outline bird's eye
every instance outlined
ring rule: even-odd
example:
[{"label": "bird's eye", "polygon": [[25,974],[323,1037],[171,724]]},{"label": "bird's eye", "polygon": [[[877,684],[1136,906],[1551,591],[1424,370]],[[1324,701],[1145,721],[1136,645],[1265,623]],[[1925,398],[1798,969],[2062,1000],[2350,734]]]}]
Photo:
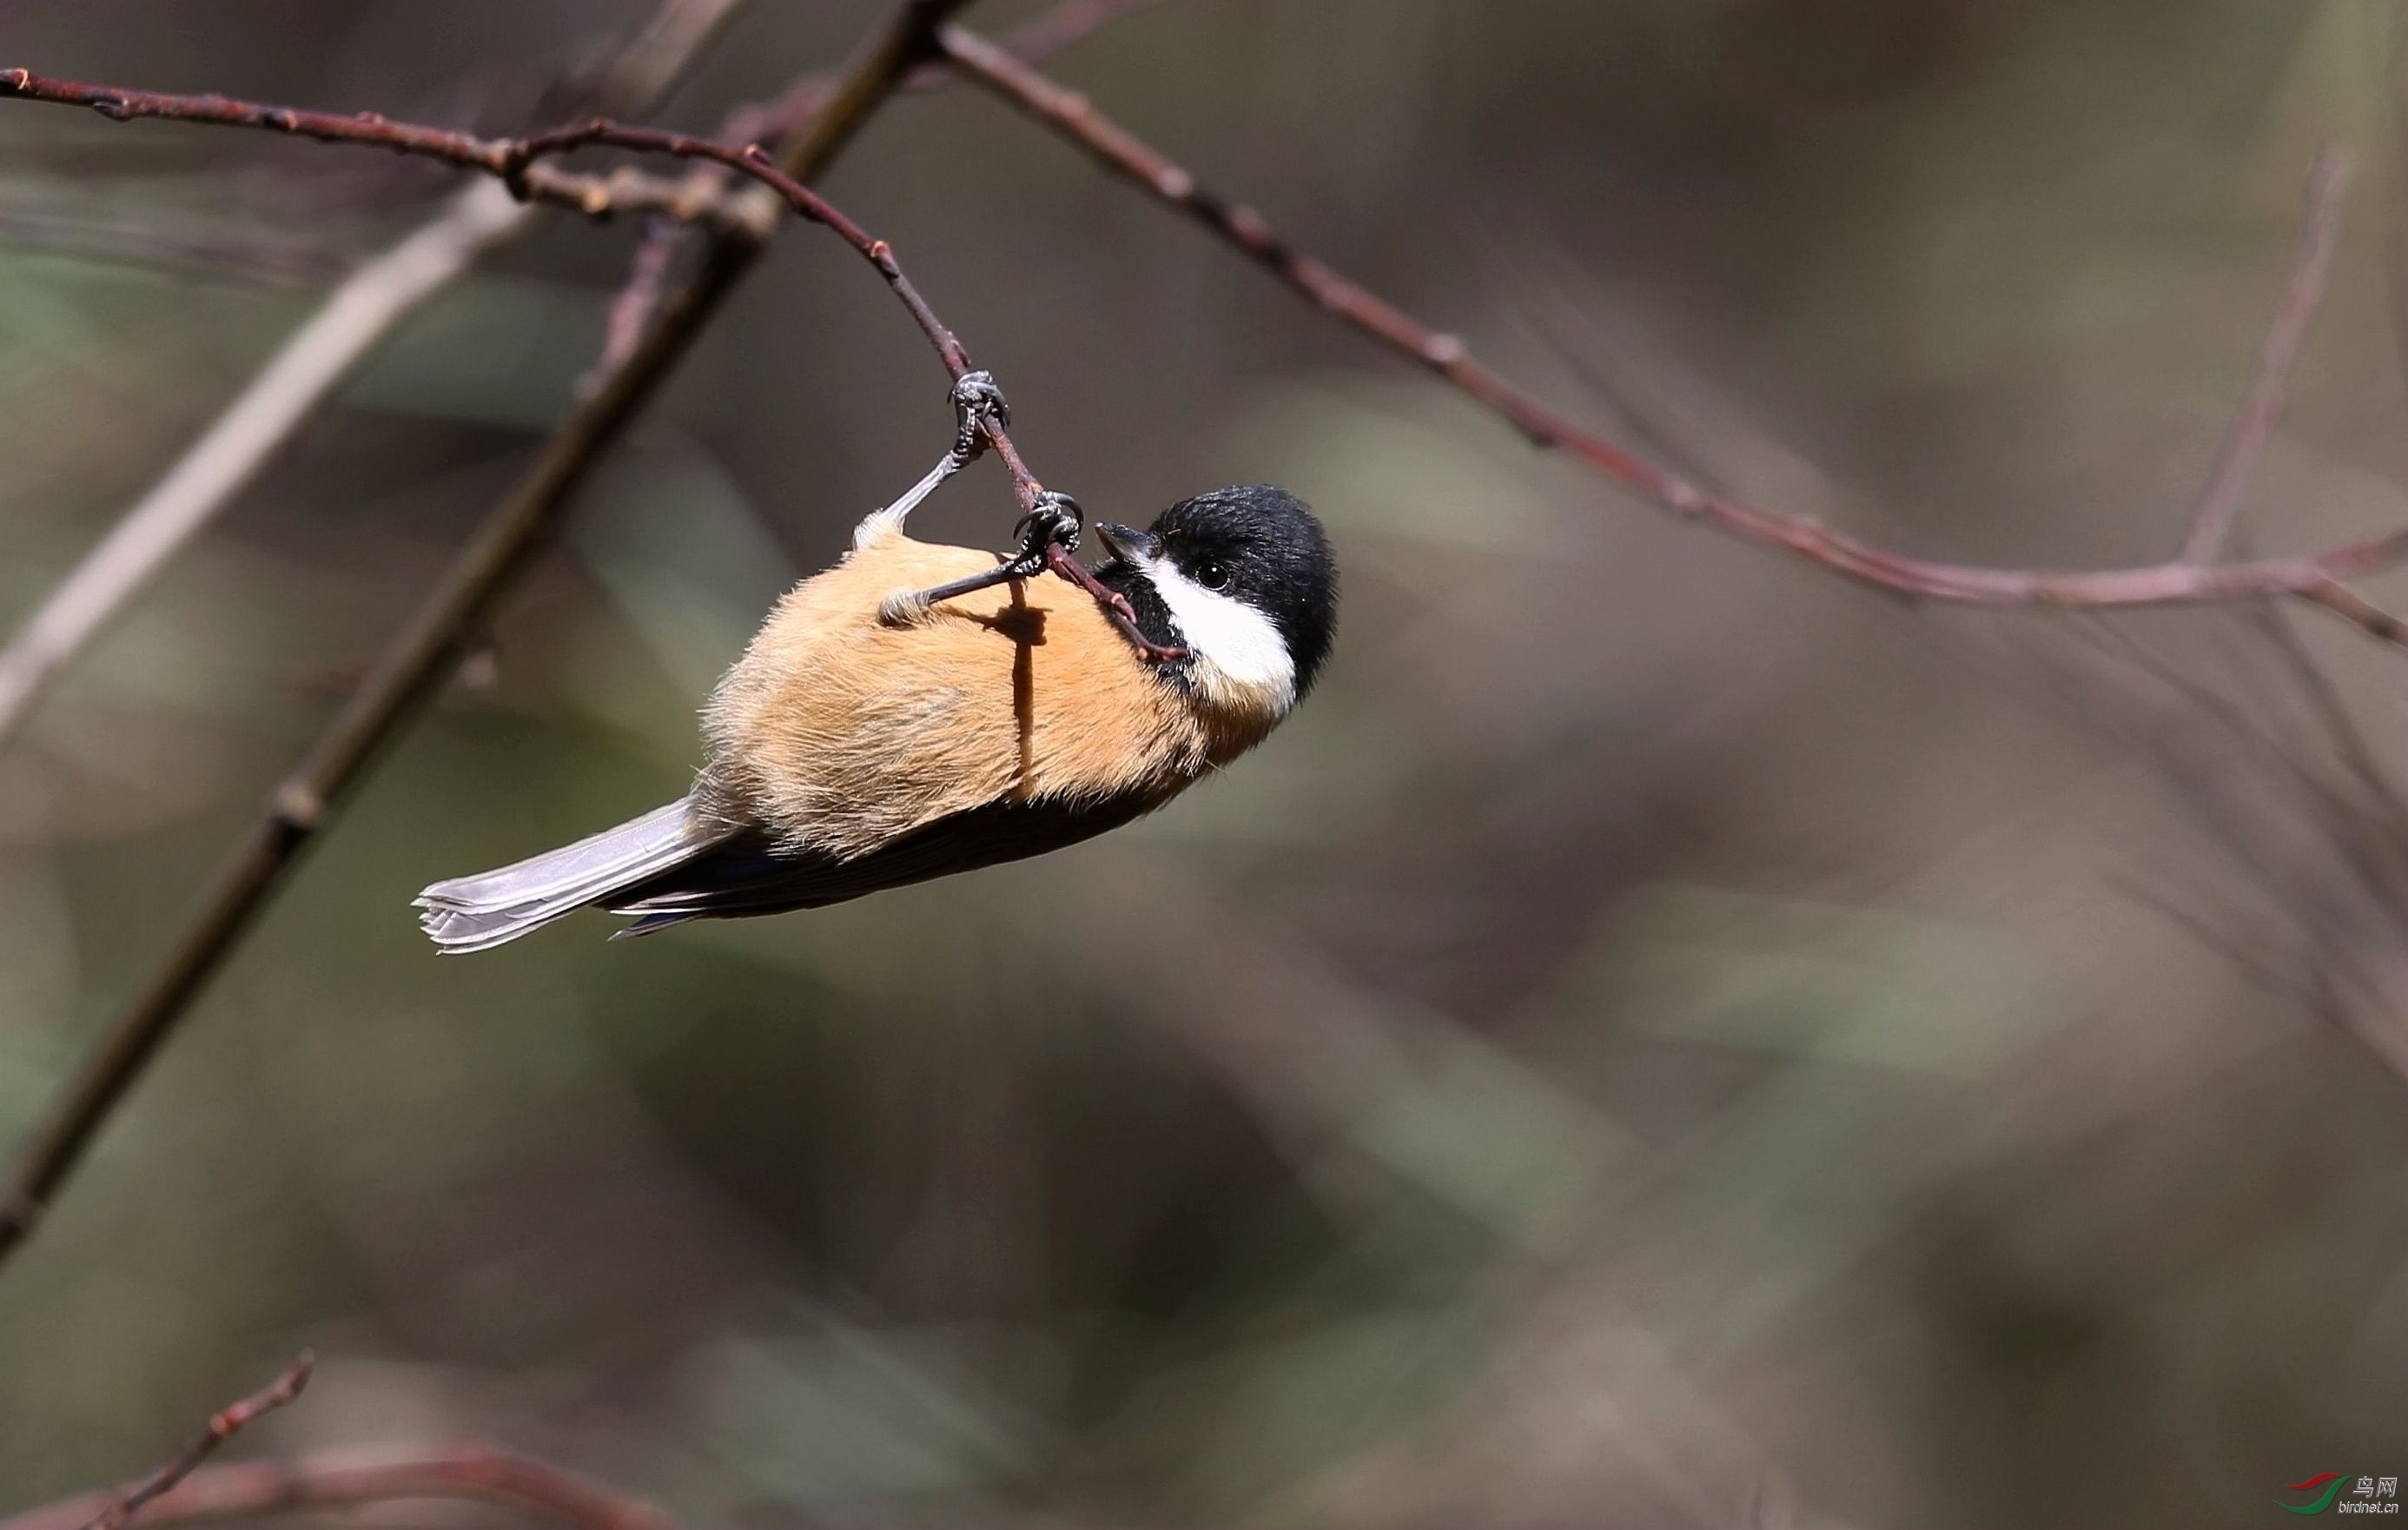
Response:
[{"label": "bird's eye", "polygon": [[1207,562],[1198,569],[1197,575],[1197,582],[1206,589],[1217,591],[1226,588],[1229,582],[1229,572],[1220,562]]}]

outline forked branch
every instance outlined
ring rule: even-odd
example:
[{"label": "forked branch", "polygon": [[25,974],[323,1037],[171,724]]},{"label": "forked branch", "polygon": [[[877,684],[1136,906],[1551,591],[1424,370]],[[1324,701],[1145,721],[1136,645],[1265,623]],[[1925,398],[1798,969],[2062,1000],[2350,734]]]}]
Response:
[{"label": "forked branch", "polygon": [[[267,130],[329,142],[375,147],[494,175],[522,197],[530,195],[530,172],[543,160],[594,145],[709,162],[764,183],[806,221],[827,227],[872,266],[898,298],[956,382],[973,368],[967,351],[905,275],[886,241],[872,237],[850,217],[781,167],[758,144],[732,145],[699,137],[623,124],[603,117],[516,137],[482,137],[465,132],[395,121],[373,111],[344,115],[238,99],[215,94],[178,94],[51,78],[18,66],[0,71],[0,95],[92,108],[115,121],[150,119]],[[1041,492],[997,419],[989,414],[981,426],[1010,473],[1025,511],[1034,509]]]},{"label": "forked branch", "polygon": [[[1103,166],[1198,223],[1327,312],[1438,376],[1517,427],[1533,444],[1565,450],[1590,468],[1678,517],[1794,555],[1843,578],[1912,599],[2000,608],[2105,609],[2292,597],[2334,612],[2383,641],[2408,648],[2408,624],[2349,587],[2345,581],[2408,563],[2408,526],[2312,556],[2218,564],[2187,554],[2166,562],[2114,570],[2059,570],[1993,567],[1926,560],[1897,554],[1807,518],[1711,493],[1686,477],[1577,425],[1471,355],[1461,339],[1438,331],[1285,241],[1258,211],[1205,190],[1192,172],[1096,109],[1093,104],[966,27],[952,24],[938,34],[946,55],[965,75],[1071,141]],[[2320,290],[2330,234],[2303,239],[2300,264],[2313,266],[2313,276],[2290,282],[2293,298],[2267,348],[2284,372]],[[2321,169],[2317,183],[2334,182],[2315,205],[2338,206],[2338,176]],[[2272,405],[2249,405],[2258,435],[2272,426]],[[2194,535],[2201,550],[2216,539]]]},{"label": "forked branch", "polygon": [[[680,247],[692,224],[709,215],[739,216],[751,198],[731,197],[726,178],[715,166],[702,166],[676,186],[685,205],[670,207],[653,220],[631,259],[628,274],[607,310],[605,340],[595,375],[604,375],[630,354],[660,305]],[[1025,61],[1038,63],[1112,23],[1162,4],[1164,0],[1059,0],[1056,5],[1005,35],[1002,45]],[[830,98],[837,83],[834,74],[810,75],[768,102],[748,104],[730,112],[717,136],[723,142],[778,143],[816,115]],[[910,72],[901,82],[905,89],[924,89],[953,81],[958,77],[941,59],[930,59]],[[609,198],[609,184],[596,181],[595,194]],[[551,180],[569,174],[553,169]]]}]

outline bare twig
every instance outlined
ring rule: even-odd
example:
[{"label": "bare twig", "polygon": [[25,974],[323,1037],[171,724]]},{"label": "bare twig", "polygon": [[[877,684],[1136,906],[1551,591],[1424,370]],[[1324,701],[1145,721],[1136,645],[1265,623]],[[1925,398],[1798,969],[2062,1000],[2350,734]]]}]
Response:
[{"label": "bare twig", "polygon": [[[278,132],[331,143],[380,147],[402,153],[499,175],[519,139],[480,137],[462,131],[393,121],[372,111],[345,115],[236,99],[212,93],[182,94],[144,91],[40,76],[25,68],[0,69],[0,95],[91,108],[114,121],[158,120]],[[512,187],[523,200],[557,204],[599,220],[622,213],[646,213],[748,229],[760,222],[709,194],[675,180],[627,173],[595,175],[545,167],[529,169]],[[738,0],[710,0],[718,15],[731,10]]]},{"label": "bare twig", "polygon": [[[803,219],[830,229],[873,267],[898,298],[956,381],[972,368],[968,353],[903,272],[885,240],[875,238],[839,209],[784,171],[758,145],[736,146],[690,135],[620,123],[604,117],[514,137],[486,138],[452,130],[395,121],[370,111],[344,117],[215,94],[181,95],[50,78],[20,67],[0,71],[0,94],[61,105],[91,107],[114,120],[151,119],[268,129],[329,142],[379,147],[493,175],[523,196],[531,168],[548,158],[595,146],[705,161],[764,183]],[[1025,510],[1034,508],[1040,490],[996,416],[982,417],[983,432],[1009,471]]]},{"label": "bare twig", "polygon": [[[874,238],[839,209],[784,171],[757,145],[737,148],[710,139],[595,119],[582,124],[531,135],[510,142],[494,171],[509,184],[519,184],[528,166],[543,157],[597,145],[706,161],[758,180],[781,196],[799,217],[829,229],[869,263],[900,301],[956,382],[973,368],[969,354],[955,334],[942,322],[902,270],[886,240]],[[980,426],[1010,475],[1024,511],[1034,510],[1043,490],[1025,464],[999,418],[992,412],[980,416]]]},{"label": "bare twig", "polygon": [[265,1388],[216,1412],[194,1438],[151,1474],[119,1494],[82,1525],[82,1530],[119,1530],[138,1511],[186,1479],[228,1440],[258,1418],[294,1400],[306,1386],[315,1362],[306,1350]]},{"label": "bare twig", "polygon": [[[630,262],[628,274],[609,305],[604,343],[593,373],[599,377],[621,363],[630,352],[661,302],[687,224],[698,221],[691,207],[681,216],[677,209],[652,221]],[[1159,5],[1164,0],[1066,0],[1005,36],[1003,45],[1026,62],[1039,62],[1121,19]],[[743,107],[729,114],[717,137],[726,142],[776,145],[822,109],[834,84],[830,75],[810,76],[771,101]],[[734,207],[745,199],[726,197],[727,179],[716,166],[701,166],[681,184],[697,207]],[[955,73],[939,60],[917,66],[903,81],[907,89],[923,89],[953,81]]]},{"label": "bare twig", "polygon": [[485,138],[461,131],[397,122],[372,111],[345,115],[243,100],[211,93],[187,94],[139,90],[45,77],[20,66],[0,70],[0,94],[54,104],[87,107],[114,122],[148,119],[272,131],[329,142],[376,146],[499,175],[509,167],[518,139]]},{"label": "bare twig", "polygon": [[[494,249],[526,232],[536,221],[532,211],[489,182],[455,194],[432,219],[353,272],[163,477],[50,594],[0,654],[0,743],[13,733],[61,670],[101,631],[136,592],[246,488],[365,358],[400,322]],[[629,44],[595,95],[614,110],[651,100],[710,38],[742,0],[666,0],[651,23]]]},{"label": "bare twig", "polygon": [[782,170],[759,145],[735,147],[708,138],[615,123],[604,117],[574,125],[539,132],[508,142],[492,170],[508,184],[520,185],[528,167],[538,159],[596,145],[673,156],[706,160],[757,180],[782,197],[798,216],[829,229],[870,263],[896,294],[956,379],[971,368],[959,339],[936,315],[898,267],[886,241],[875,238],[838,209]]},{"label": "bare twig", "polygon": [[2192,512],[2179,556],[2186,562],[2207,563],[2220,556],[2257,460],[2281,415],[2304,338],[2323,299],[2341,224],[2350,169],[2347,156],[2335,145],[2319,152],[2308,178],[2303,220],[2277,311],[2263,339],[2250,391],[2229,425]]},{"label": "bare twig", "polygon": [[1928,561],[1896,554],[1812,520],[1710,492],[1686,477],[1583,428],[1471,356],[1461,339],[1437,331],[1285,242],[1258,211],[1207,192],[1191,172],[1095,109],[1084,96],[1066,89],[965,27],[948,26],[939,39],[952,64],[1018,108],[1065,136],[1098,162],[1219,236],[1329,313],[1431,371],[1514,426],[1535,445],[1558,448],[1675,516],[1792,554],[1843,578],[1914,599],[2000,608],[2098,609],[2292,597],[2331,610],[2384,641],[2408,648],[2408,625],[2345,586],[2344,580],[2408,563],[2408,527],[2310,556],[2208,566],[2183,559],[2135,568],[2102,570],[2027,570]]},{"label": "bare twig", "polygon": [[[697,274],[663,310],[641,347],[571,412],[518,484],[492,510],[436,588],[377,660],[349,702],[236,844],[190,921],[28,1136],[0,1191],[0,1260],[22,1242],[142,1070],[292,869],[297,857],[372,758],[452,671],[464,650],[464,634],[481,622],[603,453],[652,394],[760,253],[760,240],[734,231],[720,233]],[[799,182],[814,179],[840,153],[910,68],[932,54],[934,30],[967,0],[903,0],[856,56],[826,109],[783,155],[779,167]]]},{"label": "bare twig", "polygon": [[[419,1500],[480,1501],[524,1511],[571,1530],[674,1530],[654,1506],[538,1460],[484,1443],[463,1443],[406,1450],[333,1451],[203,1467],[143,1508],[133,1523],[136,1528],[251,1518],[282,1511]],[[79,1530],[108,1507],[108,1495],[92,1494],[37,1508],[0,1521],[0,1530]]]}]

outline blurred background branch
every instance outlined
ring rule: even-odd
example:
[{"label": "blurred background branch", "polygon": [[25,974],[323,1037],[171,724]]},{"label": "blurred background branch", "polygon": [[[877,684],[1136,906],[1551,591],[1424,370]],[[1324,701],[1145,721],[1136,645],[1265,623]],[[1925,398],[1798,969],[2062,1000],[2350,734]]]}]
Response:
[{"label": "blurred background branch", "polygon": [[[1677,472],[1585,430],[1471,356],[1459,338],[1438,332],[1283,241],[1255,209],[1202,189],[1194,175],[1098,112],[1085,97],[1067,91],[966,28],[951,27],[942,38],[947,55],[959,68],[1033,117],[1058,130],[1106,166],[1197,221],[1322,308],[1419,364],[1512,423],[1536,445],[1561,449],[1674,515],[1796,555],[1830,572],[1913,599],[2056,611],[2294,598],[2329,609],[2379,639],[2408,648],[2408,624],[2340,583],[2343,579],[2408,564],[2408,527],[2348,543],[2313,556],[2222,565],[2210,560],[2242,490],[2237,481],[2203,500],[2194,533],[2176,560],[2119,570],[2059,571],[1932,562],[1898,555],[1804,517],[1713,495]],[[2344,179],[2335,157],[2316,170],[2309,231],[2301,240],[2294,294],[2266,344],[2269,377],[2278,377],[2315,309]],[[2269,413],[2279,405],[2279,383],[2272,399],[2255,397],[2243,408],[2244,421]],[[2245,476],[2246,455],[2240,456],[2241,472],[2219,471],[2217,483]]]},{"label": "blurred background branch", "polygon": [[2209,564],[2221,556],[2249,485],[2251,473],[2280,417],[2307,333],[2325,298],[2331,260],[2338,241],[2351,170],[2347,156],[2335,145],[2322,148],[2307,180],[2301,225],[2282,296],[2261,344],[2257,370],[2248,393],[2233,416],[2199,498],[2195,500],[2179,560],[2195,565]]},{"label": "blurred background branch", "polygon": [[[0,748],[6,745],[53,678],[168,561],[226,509],[395,326],[501,245],[528,232],[536,213],[500,187],[480,182],[461,190],[431,219],[383,253],[360,265],[157,484],[138,500],[0,649]],[[611,114],[638,109],[661,94],[733,14],[742,0],[666,0],[582,99],[591,110]],[[574,189],[577,206],[593,211],[592,190],[608,184],[590,180]],[[565,197],[573,190],[549,176],[539,184]]]},{"label": "blurred background branch", "polygon": [[[5,745],[58,672],[176,553],[222,512],[395,325],[498,248],[528,232],[538,202],[571,208],[592,218],[647,214],[652,222],[611,311],[602,353],[585,387],[624,364],[658,307],[683,227],[711,221],[765,238],[775,209],[756,199],[727,202],[725,173],[708,166],[674,182],[624,168],[601,176],[538,163],[521,171],[514,198],[483,182],[461,190],[434,219],[385,253],[360,265],[189,452],[0,648],[0,745]],[[0,241],[83,250],[267,280],[298,281],[322,273],[332,255],[265,231],[244,235],[168,229],[154,217],[113,228],[22,211],[0,218]],[[638,107],[665,89],[679,64],[699,51],[734,10],[736,0],[711,4],[670,3],[623,53],[623,65],[584,95],[583,108],[609,117]],[[1162,0],[1065,0],[1015,31],[1007,45],[1022,56],[1039,60]],[[816,73],[774,101],[732,112],[719,137],[731,144],[781,142],[827,103],[838,81]],[[949,81],[953,72],[930,63],[906,82],[920,89]]]},{"label": "blurred background branch", "polygon": [[[673,1530],[673,1523],[651,1504],[527,1455],[474,1442],[404,1451],[350,1451],[201,1467],[143,1508],[130,1523],[145,1526],[257,1519],[275,1514],[445,1500],[486,1504],[521,1512],[566,1530]],[[53,1503],[0,1520],[0,1530],[82,1530],[113,1501],[106,1494]]]},{"label": "blurred background branch", "polygon": [[150,1475],[110,1498],[105,1507],[82,1524],[81,1530],[117,1530],[187,1479],[227,1442],[259,1418],[295,1400],[305,1388],[313,1364],[312,1357],[305,1352],[265,1387],[216,1411],[197,1436]]},{"label": "blurred background branch", "polygon": [[[640,348],[568,418],[514,492],[496,505],[432,594],[394,639],[300,767],[275,790],[265,811],[238,842],[194,916],[18,1149],[0,1196],[0,1261],[10,1255],[36,1225],[93,1138],[251,921],[378,747],[456,666],[472,628],[520,569],[598,456],[642,404],[753,258],[759,241],[722,231],[704,268],[664,312]],[[964,0],[901,0],[893,17],[862,47],[823,111],[775,163],[778,171],[800,182],[821,174],[912,66],[933,50],[933,28]],[[499,173],[509,167],[509,147],[423,136],[411,141]],[[340,134],[342,119],[323,119],[317,126]]]}]

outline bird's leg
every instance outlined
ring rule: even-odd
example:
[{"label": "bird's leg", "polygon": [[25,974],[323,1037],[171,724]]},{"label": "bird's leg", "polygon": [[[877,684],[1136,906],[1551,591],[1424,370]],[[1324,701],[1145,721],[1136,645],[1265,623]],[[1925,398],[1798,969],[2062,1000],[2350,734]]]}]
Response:
[{"label": "bird's leg", "polygon": [[881,602],[880,618],[888,625],[907,625],[923,617],[935,603],[1007,583],[1030,578],[1048,570],[1056,556],[1065,557],[1080,544],[1084,514],[1077,501],[1066,494],[1048,491],[1016,528],[1021,542],[1014,553],[992,569],[924,590],[896,592]]},{"label": "bird's leg", "polygon": [[955,442],[931,471],[892,504],[869,514],[855,530],[854,548],[862,550],[889,536],[899,534],[909,514],[947,480],[983,454],[987,445],[982,425],[989,419],[1008,426],[1009,406],[990,372],[972,369],[956,381],[949,396],[956,416]]}]

